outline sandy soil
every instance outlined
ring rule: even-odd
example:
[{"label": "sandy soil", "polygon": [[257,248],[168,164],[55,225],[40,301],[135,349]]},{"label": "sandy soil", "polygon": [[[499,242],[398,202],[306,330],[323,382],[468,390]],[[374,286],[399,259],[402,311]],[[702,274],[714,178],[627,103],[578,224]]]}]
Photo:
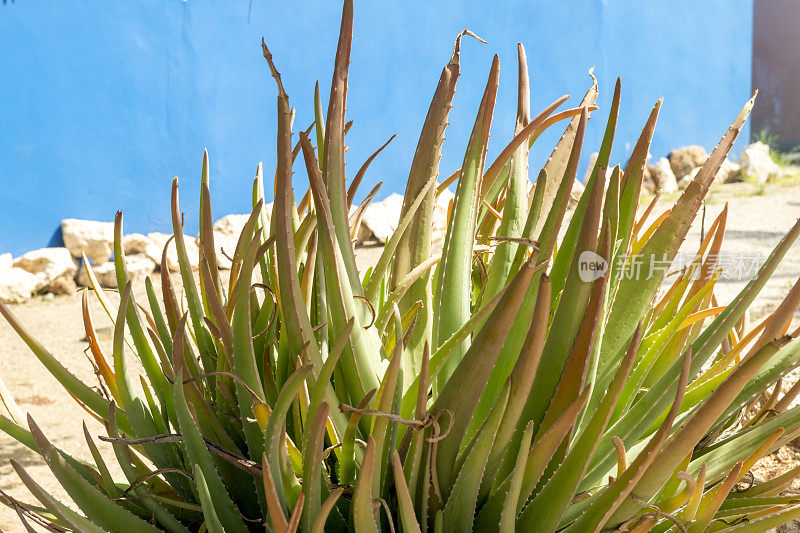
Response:
[{"label": "sandy soil", "polygon": [[[92,436],[104,434],[102,427],[75,403],[50,376],[5,321],[0,320],[0,375],[22,409],[30,413],[50,439],[75,456],[88,459],[89,455],[80,424],[85,421]],[[800,187],[768,187],[759,195],[754,195],[750,185],[741,184],[734,186],[726,186],[712,193],[708,201],[705,227],[708,227],[727,202],[729,207],[727,231],[723,252],[732,257],[744,256],[763,259],[800,215]],[[77,294],[48,300],[39,297],[28,303],[11,306],[12,311],[32,334],[75,374],[89,382],[97,382],[84,351],[87,347],[80,311],[81,295]],[[13,459],[22,464],[37,481],[61,499],[64,495],[41,459],[31,451],[4,435],[0,435],[0,489],[14,497],[30,503],[33,499],[18,481],[8,461]],[[796,243],[753,307],[754,318],[774,308],[800,273],[800,246]],[[92,300],[92,311],[104,348],[110,352],[112,330],[108,319],[100,306]],[[745,284],[747,280],[721,280],[716,291],[721,304],[727,303]],[[24,532],[13,510],[0,505],[0,532]],[[695,250],[700,239],[700,221],[691,230],[683,249],[687,254]],[[380,247],[360,249],[359,261],[362,266],[375,263]],[[784,468],[771,467],[770,472],[775,475],[788,468],[794,462],[787,462]],[[655,211],[662,211],[670,205],[664,200]],[[143,287],[136,287],[136,294],[143,301]],[[101,449],[108,451],[100,442]]]}]

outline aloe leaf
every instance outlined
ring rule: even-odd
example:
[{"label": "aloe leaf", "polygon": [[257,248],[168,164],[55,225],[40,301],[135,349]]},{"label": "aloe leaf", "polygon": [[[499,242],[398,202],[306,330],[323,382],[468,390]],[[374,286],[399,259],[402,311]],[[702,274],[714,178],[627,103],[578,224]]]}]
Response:
[{"label": "aloe leaf", "polygon": [[[438,348],[430,360],[430,378],[434,379],[459,345],[474,331],[485,322],[506,294],[508,285],[489,301],[475,311],[467,322]],[[413,413],[415,402],[417,401],[418,389],[420,382],[419,375],[412,382],[404,395],[401,410],[402,416],[407,417]]]},{"label": "aloe leaf", "polygon": [[[227,318],[224,306],[219,293],[212,287],[206,291],[208,304],[213,321],[219,331],[222,343],[224,353],[218,355],[221,356],[230,356],[233,351],[233,330],[230,323]],[[208,264],[201,265],[201,277],[207,280],[211,280],[211,275]],[[218,363],[217,368],[220,368]]]},{"label": "aloe leaf", "polygon": [[146,277],[145,282],[146,292],[151,313],[156,324],[156,330],[160,340],[164,347],[170,351],[172,350],[171,341],[172,332],[167,324],[165,316],[162,312],[150,277]]},{"label": "aloe leaf", "polygon": [[769,454],[792,440],[800,427],[800,409],[794,408],[756,426],[752,427],[723,439],[699,451],[687,468],[687,472],[694,475],[700,470],[702,462],[707,465],[707,479],[712,482],[718,481],[726,472],[732,468],[738,458],[751,454],[773,433],[780,428],[784,429],[783,435],[769,448]]},{"label": "aloe leaf", "polygon": [[[480,186],[498,84],[499,60],[495,55],[467,149],[454,201],[453,210],[445,240],[442,257],[441,270],[434,294],[434,346],[438,346],[460,328],[470,317],[471,271],[476,220]],[[446,366],[439,382],[443,383],[453,372],[469,346],[469,340],[458,347]]]},{"label": "aloe leaf", "polygon": [[[398,377],[402,381],[403,346],[402,339],[403,335],[397,306],[395,307],[396,325],[396,335],[401,341],[395,343],[395,349],[376,396],[376,404],[378,412],[391,413],[398,382]],[[388,473],[388,450],[385,449],[388,442],[391,429],[389,421],[386,417],[378,416],[373,418],[371,434],[374,439],[376,448],[375,453],[375,474],[373,482],[373,492],[380,495],[383,484],[383,480]]]},{"label": "aloe leaf", "polygon": [[[538,239],[538,249],[535,253],[538,261],[543,264],[547,264],[555,246],[557,236],[569,201],[570,193],[577,169],[585,130],[589,115],[588,109],[584,108],[577,126],[576,134],[571,147],[570,157],[566,167],[564,179],[560,180],[560,187],[551,207]],[[504,345],[499,359],[500,363],[495,369],[490,377],[490,384],[481,401],[481,407],[491,398],[491,391],[498,390],[511,371],[524,341],[525,337],[525,330],[521,328],[513,331]],[[525,323],[531,318],[534,308],[538,283],[531,284],[525,299],[520,308],[517,319]],[[502,477],[508,474],[514,456],[510,456],[501,472]],[[522,264],[523,248],[518,248],[515,263]]]},{"label": "aloe leaf", "polygon": [[89,432],[85,422],[83,422],[83,428],[84,438],[100,475],[103,488],[109,496],[116,498],[120,496],[121,492],[115,483],[105,462]]},{"label": "aloe leaf", "polygon": [[371,154],[359,169],[347,190],[347,204],[348,210],[352,205],[359,186],[367,170],[372,162],[391,142],[397,135],[395,132],[384,144]]},{"label": "aloe leaf", "polygon": [[[349,218],[350,234],[351,239],[355,240],[358,236],[363,215],[372,200],[379,190],[383,183],[384,182],[378,182],[370,191],[362,202],[352,212]],[[297,253],[302,253],[299,249]]]},{"label": "aloe leaf", "polygon": [[[427,466],[427,462],[423,466],[423,457],[425,450],[424,444],[425,432],[419,430],[412,433],[407,432],[401,444],[400,448],[404,456],[403,470],[407,479],[411,500],[415,500],[418,492],[421,478],[429,474],[430,470]],[[430,383],[429,378],[430,349],[428,344],[424,344],[422,362],[418,379],[420,384],[414,416],[417,421],[424,422],[428,414],[427,410],[428,392]]]},{"label": "aloe leaf", "polygon": [[352,414],[349,421],[345,432],[342,438],[342,447],[340,473],[340,477],[344,483],[352,483],[356,478],[355,442],[358,425],[361,418],[361,411],[368,406],[369,402],[377,390],[372,388],[364,397],[357,406],[357,410]]},{"label": "aloe leaf", "polygon": [[94,293],[110,320],[113,320],[114,316],[114,308],[96,276],[86,255],[82,251],[81,256],[82,256],[81,263],[85,273],[89,282],[89,286]]},{"label": "aloe leaf", "polygon": [[622,269],[620,258],[626,254],[631,240],[634,236],[632,232],[638,208],[644,169],[654,133],[657,119],[664,99],[659,99],[654,106],[645,124],[623,172],[623,179],[620,190],[619,211],[619,226],[617,234],[620,244],[617,257],[612,265],[612,285],[616,286]]},{"label": "aloe leaf", "polygon": [[394,233],[385,246],[378,261],[373,268],[364,294],[366,298],[372,301],[377,299],[381,281],[382,281],[389,267],[390,262],[394,257],[397,247],[402,239],[404,233],[411,227],[411,223],[416,219],[417,212],[430,191],[434,190],[436,183],[434,176],[426,185],[414,201],[410,204],[406,213],[402,216]]},{"label": "aloe leaf", "polygon": [[[559,251],[554,260],[551,272],[551,277],[553,284],[553,293],[554,297],[562,291],[574,257],[584,217],[590,201],[591,194],[584,193],[578,202],[566,231],[559,244]],[[621,83],[618,77],[615,88],[605,132],[595,164],[591,171],[589,179],[585,185],[585,192],[593,191],[599,168],[605,170],[608,166],[614,138],[619,110],[620,100]],[[616,241],[612,237],[611,242]]]},{"label": "aloe leaf", "polygon": [[207,485],[202,469],[199,465],[194,465],[194,475],[201,504],[202,503],[204,524],[209,533],[225,533],[225,529],[216,513],[214,500]]},{"label": "aloe leaf", "polygon": [[208,332],[205,328],[202,299],[196,286],[190,261],[186,249],[182,218],[180,211],[178,191],[178,181],[177,177],[173,180],[172,189],[172,221],[175,245],[180,269],[180,273],[191,319],[195,338],[205,368],[213,368],[212,358],[213,350]]},{"label": "aloe leaf", "polygon": [[[717,424],[729,418],[745,406],[750,403],[763,391],[791,368],[795,367],[800,356],[800,343],[792,342],[777,352],[744,387],[736,398],[719,418]],[[779,402],[775,409],[780,412],[784,410]]]},{"label": "aloe leaf", "polygon": [[[589,300],[586,306],[586,311],[574,342],[571,348],[558,384],[539,428],[546,428],[559,411],[567,408],[578,396],[585,385],[595,341],[598,337],[597,333],[603,318],[603,309],[608,272],[592,283]],[[605,247],[600,257],[606,258],[610,257],[610,245],[608,237],[609,230],[607,226],[601,235],[599,247]]]},{"label": "aloe leaf", "polygon": [[141,532],[156,532],[160,530],[139,518],[115,503],[106,496],[101,493],[84,479],[70,466],[66,462],[46,438],[29,414],[28,421],[31,433],[46,461],[48,466],[75,503],[97,525],[110,531],[124,530],[136,533]]},{"label": "aloe leaf", "polygon": [[[692,375],[696,374],[712,355],[730,330],[740,319],[769,278],[800,232],[800,221],[790,230],[765,261],[758,273],[733,300],[692,343]],[[608,433],[619,436],[626,446],[631,446],[639,440],[650,426],[654,417],[666,411],[673,395],[670,391],[675,385],[680,372],[679,363],[675,363],[653,386],[632,404],[630,408],[608,429]],[[584,490],[599,482],[612,467],[614,460],[614,452],[610,442],[602,441],[593,458],[592,464],[581,485]]]},{"label": "aloe leaf", "polygon": [[395,486],[398,500],[399,516],[404,532],[411,533],[420,533],[420,527],[415,515],[414,504],[407,485],[399,455],[397,451],[393,449],[392,454],[392,463]]},{"label": "aloe leaf", "polygon": [[[42,454],[35,440],[29,430],[6,417],[0,414],[0,430],[17,442],[25,446],[38,454]],[[97,485],[97,480],[90,472],[86,464],[78,460],[67,453],[63,449],[55,448],[58,452],[70,466],[74,469],[85,479],[91,484]]]},{"label": "aloe leaf", "polygon": [[500,519],[499,530],[502,533],[514,533],[519,500],[528,453],[533,435],[533,424],[531,421],[524,430],[512,475]]},{"label": "aloe leaf", "polygon": [[179,427],[188,458],[195,467],[202,470],[208,489],[212,496],[216,512],[226,531],[248,531],[235,505],[231,500],[223,482],[216,469],[213,459],[191,414],[184,395],[182,374],[178,373],[174,388],[174,401]]},{"label": "aloe leaf", "polygon": [[343,492],[343,488],[336,488],[320,507],[318,514],[316,515],[311,529],[311,533],[324,533],[327,520],[336,503]]},{"label": "aloe leaf", "polygon": [[597,532],[604,526],[614,512],[625,500],[654,461],[659,451],[669,436],[674,421],[679,411],[689,378],[690,364],[690,357],[684,357],[682,371],[675,399],[669,412],[658,431],[636,458],[598,497],[593,503],[566,531],[573,533],[588,531]]},{"label": "aloe leaf", "polygon": [[437,398],[431,411],[436,412],[446,409],[453,413],[449,436],[438,445],[436,468],[440,482],[446,486],[451,478],[454,461],[482,393],[499,354],[503,343],[513,326],[519,308],[535,273],[542,271],[529,261],[512,279],[497,306],[473,341],[463,358],[447,381]]},{"label": "aloe leaf", "polygon": [[[521,511],[552,458],[564,440],[564,435],[574,424],[589,395],[589,390],[585,389],[579,398],[545,431],[541,435],[537,435],[530,449],[524,449],[527,457],[520,485],[520,491],[515,510],[515,516]],[[512,482],[513,472],[495,485],[488,499],[479,512],[476,522],[476,531],[494,531],[501,518],[505,504],[505,498]],[[522,453],[523,449],[520,443],[519,450]]]},{"label": "aloe leaf", "polygon": [[168,249],[170,242],[175,238],[171,235],[167,240],[162,251],[160,266],[161,276],[161,287],[166,316],[170,330],[173,334],[181,313],[168,265]]},{"label": "aloe leaf", "polygon": [[[514,152],[510,162],[511,169],[507,183],[506,197],[503,212],[503,217],[497,232],[498,237],[520,238],[523,228],[525,214],[528,178],[528,143],[522,143]],[[516,253],[518,244],[512,241],[500,241],[495,249],[488,275],[486,286],[482,297],[485,298],[493,294],[504,285],[510,272],[511,263]],[[518,97],[515,136],[530,122],[530,89],[526,54],[522,44],[518,42]]]},{"label": "aloe leaf", "polygon": [[[152,516],[165,530],[176,533],[188,533],[188,529],[179,522],[177,518],[167,511],[152,495],[150,489],[139,482],[141,473],[132,465],[133,459],[130,449],[125,445],[114,442],[113,446],[117,462],[131,486],[126,490],[126,494],[119,494],[114,497],[114,492],[118,492],[118,488],[108,495],[116,498],[123,497],[129,492],[133,498],[141,499],[141,504],[144,508],[146,515]],[[109,411],[108,422],[108,431],[109,437],[117,439],[120,437],[116,423],[117,411],[116,406],[112,404]],[[171,481],[176,478],[171,472],[167,479]],[[90,442],[87,434],[87,442]]]},{"label": "aloe leaf", "polygon": [[729,527],[724,530],[727,533],[759,533],[770,530],[800,517],[800,506],[796,505],[775,512],[766,516],[754,519]]},{"label": "aloe leaf", "polygon": [[[309,316],[305,311],[295,259],[291,213],[294,209],[290,201],[292,187],[291,182],[291,139],[290,108],[288,98],[281,81],[280,75],[272,62],[272,56],[262,40],[262,50],[278,87],[278,122],[279,126],[278,145],[278,166],[276,174],[276,199],[272,219],[276,226],[277,276],[280,292],[281,311],[288,341],[294,353],[302,353],[305,349],[312,363],[322,368],[322,360],[315,341]],[[343,433],[347,423],[341,415],[332,413],[331,418],[338,432]],[[331,387],[325,395],[330,399],[336,399]]]},{"label": "aloe leaf", "polygon": [[[253,336],[251,318],[250,288],[252,272],[255,265],[260,232],[256,232],[251,242],[241,266],[238,280],[235,288],[237,294],[232,317],[233,341],[231,362],[233,371],[240,378],[235,384],[238,412],[244,434],[247,449],[250,456],[259,457],[264,451],[264,438],[258,425],[252,421],[252,404],[256,398],[262,402],[265,398],[261,377],[258,370],[252,340]],[[253,487],[263,501],[262,486],[256,483]],[[251,480],[243,482],[249,485]],[[239,483],[237,490],[243,486]]]},{"label": "aloe leaf", "polygon": [[[267,203],[265,198],[263,182],[263,165],[259,162],[253,184],[253,197],[252,204],[254,209],[260,205],[258,212],[258,222],[254,230],[261,229],[262,233],[262,237],[265,241],[276,235],[274,230],[275,224],[269,218],[270,213],[267,212]],[[276,285],[276,280],[273,272],[274,260],[268,253],[259,263],[264,282],[272,286]]]},{"label": "aloe leaf", "polygon": [[353,0],[344,0],[342,16],[327,113],[327,121],[324,133],[324,162],[320,168],[330,201],[330,213],[333,223],[333,228],[345,268],[346,279],[348,279],[352,290],[356,295],[363,296],[349,233],[345,168],[345,113],[350,57],[353,34]]},{"label": "aloe leaf", "polygon": [[325,273],[326,287],[339,287],[338,291],[329,293],[330,298],[328,313],[331,320],[330,334],[342,330],[350,318],[356,319],[349,342],[342,359],[342,366],[351,400],[362,397],[365,390],[378,387],[378,373],[380,354],[380,342],[373,328],[363,330],[359,310],[356,306],[355,295],[346,281],[341,251],[336,242],[329,202],[316,163],[308,137],[301,135],[301,142],[314,200],[317,210],[319,233],[319,242],[323,260],[321,265]]},{"label": "aloe leaf", "polygon": [[[133,295],[131,294],[126,310],[125,316],[132,339],[136,348],[136,353],[144,368],[150,381],[159,397],[168,396],[169,386],[151,348],[144,332]],[[122,244],[123,224],[122,212],[118,211],[115,218],[114,233],[114,244],[115,268],[118,287],[124,288],[129,281],[124,251]],[[117,321],[121,320],[118,314]]]},{"label": "aloe leaf", "polygon": [[[185,384],[184,392],[191,407],[199,429],[204,438],[216,443],[232,453],[240,453],[239,448],[232,438],[216,417],[203,392],[198,386],[199,380],[194,380]],[[243,512],[249,517],[257,516],[259,512],[258,502],[254,495],[252,478],[235,468],[229,463],[218,457],[214,457],[215,464],[223,480],[234,498],[239,501]],[[188,376],[188,362],[194,358],[190,353],[188,357],[184,354],[186,328],[185,323],[186,315],[183,316],[176,332],[173,354],[174,370]],[[240,394],[240,405],[251,405]]]},{"label": "aloe leaf", "polygon": [[[593,456],[604,430],[607,426],[624,384],[628,378],[632,369],[641,338],[641,324],[637,329],[619,369],[602,400],[595,410],[590,411],[591,415],[585,427],[577,437],[567,457],[556,472],[558,477],[574,479],[573,485],[577,484],[584,475],[589,461]],[[569,484],[559,487],[558,483],[553,481],[554,477],[548,481],[549,491],[571,491],[574,495],[576,487]],[[540,493],[537,497],[541,498],[540,505],[544,500]],[[563,514],[563,509],[557,511]],[[583,392],[588,393],[588,388]]]},{"label": "aloe leaf", "polygon": [[509,401],[498,431],[487,465],[487,473],[483,482],[481,493],[484,498],[494,483],[499,465],[507,455],[523,448],[522,441],[509,448],[509,444],[518,430],[518,422],[529,396],[534,379],[538,369],[546,337],[551,293],[550,279],[546,275],[541,278],[534,312],[523,347],[512,371],[508,379],[511,385]]},{"label": "aloe leaf", "polygon": [[[304,382],[313,370],[313,364],[307,364],[298,368],[288,379],[283,386],[268,421],[264,434],[264,440],[263,449],[273,473],[280,475],[281,469],[279,463],[279,447],[281,443],[281,434],[287,413]],[[286,509],[286,499],[283,488],[283,482],[279,479],[275,484],[281,506]]]},{"label": "aloe leaf", "polygon": [[376,445],[372,436],[369,436],[360,472],[356,486],[353,501],[353,525],[355,533],[377,533],[379,530],[376,523],[373,508],[373,494],[372,489],[375,464],[375,455]]},{"label": "aloe leaf", "polygon": [[[326,394],[330,387],[330,381],[352,330],[355,321],[352,318],[347,324],[342,332],[336,339],[328,355],[318,376],[309,401],[308,412],[313,414],[318,407],[322,404]],[[304,440],[308,441],[310,437],[310,432],[311,426],[307,427]],[[334,441],[336,436],[329,433],[330,440]],[[309,498],[311,501],[311,495],[309,492]]]},{"label": "aloe leaf", "polygon": [[[213,229],[213,220],[210,199],[210,175],[208,151],[204,149],[204,153],[201,176],[199,241],[200,247],[200,264],[205,262],[212,275],[212,282],[217,293],[221,293],[222,288],[217,261],[217,250],[215,244]],[[201,289],[204,301],[207,289],[201,278]]]},{"label": "aloe leaf", "polygon": [[[457,36],[452,56],[443,69],[422,128],[407,182],[401,214],[401,218],[405,215],[414,199],[425,191],[425,197],[418,209],[418,213],[397,246],[392,267],[390,286],[392,290],[418,265],[431,256],[431,233],[433,212],[435,200],[435,190],[424,189],[427,183],[438,175],[441,152],[457,80],[460,72],[460,55],[461,37],[471,34],[465,29]],[[410,353],[418,353],[425,342],[431,343],[433,322],[433,307],[426,304],[419,316],[410,344]],[[399,302],[400,310],[404,315],[415,301],[427,302],[432,289],[430,275],[425,275],[410,288],[407,296]]]},{"label": "aloe leaf", "polygon": [[[775,339],[747,358],[703,403],[675,434],[659,454],[657,462],[644,475],[637,485],[637,495],[646,501],[652,498],[671,474],[679,462],[687,455],[738,393],[744,385],[758,370],[766,362],[776,353],[785,339]],[[625,502],[611,519],[612,522],[621,521],[629,517],[641,507],[637,502]]]},{"label": "aloe leaf", "polygon": [[279,497],[276,485],[275,485],[272,472],[266,454],[262,455],[262,474],[264,487],[266,498],[267,509],[271,523],[272,528],[278,533],[286,533],[288,528],[288,524],[284,510],[284,506]]},{"label": "aloe leaf", "polygon": [[[281,81],[280,75],[271,62],[271,55],[262,40],[262,48],[278,87],[278,165],[276,173],[276,193],[272,219],[276,225],[276,249],[278,254],[277,269],[282,314],[287,332],[287,339],[293,352],[299,353],[305,344],[313,339],[310,320],[305,312],[296,265],[291,212],[293,208],[290,201],[292,185],[291,180],[291,142],[290,109],[288,98]],[[321,362],[312,341],[309,347],[312,361]]]},{"label": "aloe leaf", "polygon": [[490,415],[476,435],[473,444],[463,453],[468,453],[457,475],[449,492],[444,510],[444,519],[450,529],[461,532],[471,532],[473,528],[473,523],[481,481],[497,430],[502,419],[509,396],[510,384],[507,384],[499,396]]},{"label": "aloe leaf", "polygon": [[[649,240],[637,258],[647,264],[654,260],[661,261],[673,259],[686,235],[716,174],[739,133],[753,105],[752,98],[744,107],[705,163],[700,171],[678,200],[671,212]],[[665,272],[654,272],[652,276],[632,276],[621,280],[607,323],[600,355],[596,387],[601,391],[610,380],[611,375],[621,356],[622,348],[628,340],[662,280]],[[631,227],[620,219],[621,234],[627,234],[626,228]],[[632,180],[632,175],[626,168],[626,181]]]},{"label": "aloe leaf", "polygon": [[[647,374],[655,360],[662,352],[674,334],[693,308],[706,298],[708,292],[713,290],[713,279],[706,287],[690,299],[678,310],[671,314],[672,320],[656,333],[656,337],[641,356],[622,393],[615,409],[613,420],[617,419],[629,408],[635,397],[636,392],[640,390],[644,378]],[[691,390],[686,395],[691,398]],[[660,420],[656,420],[656,425],[660,424]]]},{"label": "aloe leaf", "polygon": [[[85,332],[93,358],[102,377],[112,396],[119,402],[119,395],[114,374],[108,362],[106,355],[103,353],[98,341],[93,323],[88,301],[88,292],[84,292],[82,296],[82,312]],[[21,421],[22,417],[18,415],[13,417]]]},{"label": "aloe leaf", "polygon": [[[580,138],[578,130],[582,117],[574,117],[570,122],[564,133],[556,144],[543,169],[549,178],[546,182],[542,194],[542,206],[556,206],[556,197],[560,195],[560,191],[563,187],[562,181],[569,176],[566,172],[569,160],[573,157],[571,153],[575,151],[574,143]],[[595,104],[599,93],[596,80],[591,72],[592,83],[581,102],[581,107],[587,107]],[[544,227],[545,217],[540,217],[532,232],[538,235]],[[580,146],[577,151],[580,152]]]},{"label": "aloe leaf", "polygon": [[67,524],[78,531],[89,533],[104,533],[105,530],[95,524],[89,519],[72,510],[67,506],[57,500],[43,488],[35,482],[21,464],[11,458],[10,462],[15,471],[25,486],[49,511],[60,518]]},{"label": "aloe leaf", "polygon": [[[520,237],[532,241],[536,238],[535,230],[542,212],[542,204],[545,190],[548,179],[546,171],[542,169],[539,174],[533,187],[533,195],[529,202],[528,212],[524,227]],[[525,259],[526,247],[518,247],[514,258],[509,268],[509,272],[516,272]]]},{"label": "aloe leaf", "polygon": [[527,140],[529,148],[539,136],[549,127],[562,120],[583,114],[584,109],[590,111],[598,109],[594,106],[573,108],[550,115],[555,109],[569,98],[566,94],[548,106],[528,124],[517,133],[512,140],[501,152],[484,174],[481,189],[478,220],[480,221],[478,236],[481,242],[491,233],[495,223],[492,217],[502,221],[502,217],[497,211],[504,202],[504,198],[500,196],[503,191],[503,186],[508,180],[511,168],[508,162],[514,151]]},{"label": "aloe leaf", "polygon": [[[429,270],[436,265],[441,260],[441,256],[438,254],[429,258],[418,265],[413,269],[398,283],[387,297],[383,305],[379,310],[375,322],[380,331],[386,331],[391,312],[394,304],[400,305],[405,296],[408,292],[421,277],[429,275]],[[418,305],[429,308],[431,306],[422,304],[423,300],[418,300],[409,309],[404,316],[408,316],[408,313]],[[414,357],[414,345],[410,344],[410,355]],[[425,301],[430,304],[430,294],[427,294]],[[416,323],[415,329],[420,326],[419,318]],[[419,361],[414,361],[415,367],[419,367]],[[385,344],[388,353],[388,344]],[[423,313],[428,312],[423,309]],[[387,333],[391,334],[391,330]]]},{"label": "aloe leaf", "polygon": [[[556,395],[559,381],[582,389],[597,323],[600,319],[606,280],[606,276],[600,277],[597,281],[583,280],[578,256],[585,253],[593,253],[608,261],[611,250],[597,250],[598,235],[605,181],[605,169],[599,168],[595,177],[580,233],[575,246],[575,258],[571,264],[566,282],[551,322],[542,357],[549,365],[539,368],[532,387],[538,393],[530,397],[523,414],[522,423],[532,420],[538,425],[543,421],[546,409],[553,417],[559,410],[552,411],[551,399]],[[571,347],[581,343],[578,366],[572,373],[577,375],[564,379]],[[564,400],[569,404],[577,395],[578,390],[572,390],[572,396]],[[582,332],[582,327],[588,324],[590,328]],[[584,333],[583,338],[579,337],[580,332]]]},{"label": "aloe leaf", "polygon": [[303,467],[303,491],[307,496],[303,507],[302,520],[304,530],[311,531],[313,522],[321,507],[322,491],[322,480],[321,476],[322,464],[322,449],[324,445],[324,436],[328,413],[328,406],[327,402],[322,402],[313,412],[313,419],[310,425],[309,437],[304,448]]},{"label": "aloe leaf", "polygon": [[739,479],[742,472],[743,466],[739,461],[724,480],[718,485],[706,493],[701,500],[700,506],[691,526],[690,526],[687,533],[701,533],[706,531],[727,495],[732,490]]},{"label": "aloe leaf", "polygon": [[800,473],[800,464],[782,474],[757,485],[752,486],[746,490],[734,493],[730,496],[732,500],[739,499],[755,499],[759,497],[766,498],[777,496],[784,492],[788,488],[789,488],[794,480]]},{"label": "aloe leaf", "polygon": [[288,523],[287,531],[291,533],[296,533],[298,530],[301,518],[305,500],[305,496],[304,492],[300,492],[294,507]]}]

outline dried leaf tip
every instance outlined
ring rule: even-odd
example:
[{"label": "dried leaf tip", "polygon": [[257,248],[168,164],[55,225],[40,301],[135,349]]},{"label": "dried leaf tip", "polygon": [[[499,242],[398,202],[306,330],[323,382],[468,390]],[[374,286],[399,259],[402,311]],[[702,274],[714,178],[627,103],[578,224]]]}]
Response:
[{"label": "dried leaf tip", "polygon": [[482,43],[486,44],[487,41],[478,36],[474,33],[467,29],[465,29],[460,32],[456,38],[454,48],[453,54],[450,61],[450,65],[459,63],[459,58],[461,46],[461,38],[466,35],[472,37]]},{"label": "dried leaf tip", "polygon": [[267,46],[264,38],[262,36],[262,52],[264,57],[267,61],[271,72],[272,77],[274,78],[278,86],[279,96],[284,97],[288,97],[287,93],[286,93],[282,84],[281,76],[279,72],[275,66],[273,61],[273,57]]}]

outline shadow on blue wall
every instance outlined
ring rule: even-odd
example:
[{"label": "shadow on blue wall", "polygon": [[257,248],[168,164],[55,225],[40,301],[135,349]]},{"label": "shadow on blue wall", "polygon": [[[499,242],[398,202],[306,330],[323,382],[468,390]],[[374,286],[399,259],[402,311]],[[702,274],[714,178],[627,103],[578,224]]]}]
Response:
[{"label": "shadow on blue wall", "polygon": [[64,245],[63,237],[61,228],[60,223],[54,231],[51,236],[46,246],[49,247],[63,247]]},{"label": "shadow on blue wall", "polygon": [[[297,112],[296,131],[311,123],[314,81],[329,84],[341,6],[328,1],[286,2],[255,0],[248,23],[249,0],[214,2],[210,0],[145,0],[138,2],[106,2],[91,0],[77,3],[21,2],[0,7],[0,125],[0,178],[4,190],[0,206],[0,251],[18,253],[45,245],[61,219],[71,217],[111,221],[117,209],[125,209],[125,232],[169,231],[169,185],[174,175],[182,177],[181,203],[189,233],[197,224],[198,184],[203,147],[210,151],[214,216],[248,211],[251,179],[260,160],[270,176],[275,152],[275,88],[259,50],[261,36],[267,39]],[[613,161],[624,163],[655,100],[666,97],[651,151],[659,157],[675,146],[698,143],[712,148],[750,94],[751,0],[728,0],[655,2],[582,0],[555,2],[538,0],[357,2],[347,116],[356,122],[348,136],[349,173],[396,131],[399,135],[372,165],[361,189],[366,190],[381,179],[385,184],[378,198],[403,189],[421,125],[443,64],[449,59],[455,35],[466,26],[490,43],[464,42],[461,74],[440,170],[446,175],[459,166],[493,53],[500,54],[502,70],[489,157],[513,134],[516,93],[516,41],[526,45],[532,81],[532,112],[536,112],[562,94],[583,95],[590,81],[586,73],[593,64],[600,83],[599,109],[587,133],[585,155],[598,148],[615,79],[622,76],[623,96]],[[538,140],[530,159],[536,169],[546,158],[558,133],[554,131]],[[298,171],[296,189],[303,191],[307,184]]]}]

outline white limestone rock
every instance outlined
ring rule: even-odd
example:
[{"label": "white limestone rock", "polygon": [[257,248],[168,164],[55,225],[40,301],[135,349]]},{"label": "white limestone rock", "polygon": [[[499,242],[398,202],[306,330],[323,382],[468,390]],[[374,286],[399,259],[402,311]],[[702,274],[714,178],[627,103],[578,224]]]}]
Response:
[{"label": "white limestone rock", "polygon": [[[117,286],[115,272],[115,267],[113,262],[106,262],[104,263],[91,265],[92,270],[100,285],[105,288],[116,288]],[[81,267],[76,277],[77,284],[84,287],[90,286],[89,278],[84,268]]]},{"label": "white limestone rock", "polygon": [[677,180],[680,180],[689,174],[693,168],[700,167],[703,165],[708,157],[708,155],[704,147],[697,145],[691,145],[672,150],[669,155],[669,162],[672,170]]},{"label": "white limestone rock", "polygon": [[757,183],[762,184],[780,177],[781,169],[772,159],[769,152],[769,146],[759,141],[748,146],[743,149],[740,160],[741,169],[741,173],[744,178],[753,180]]},{"label": "white limestone rock", "polygon": [[77,286],[74,277],[69,275],[65,275],[57,278],[44,287],[42,290],[47,295],[69,295],[74,294],[77,290]]},{"label": "white limestone rock", "polygon": [[730,160],[727,157],[723,162],[715,178],[715,183],[734,183],[742,181],[741,165]]},{"label": "white limestone rock", "polygon": [[21,303],[29,299],[38,288],[40,282],[38,277],[20,268],[11,267],[0,271],[0,300],[4,303]]},{"label": "white limestone rock", "polygon": [[[163,250],[166,243],[172,235],[157,232],[147,234],[147,238],[151,241],[144,253],[157,264],[160,265]],[[196,243],[195,237],[184,235],[184,240],[187,254],[192,268],[199,269],[199,249]],[[177,272],[180,270],[177,252],[174,242],[170,242],[167,254],[167,267],[172,272]]]},{"label": "white limestone rock", "polygon": [[12,268],[13,262],[13,256],[9,253],[0,254],[0,272],[7,270]]},{"label": "white limestone rock", "polygon": [[450,204],[453,201],[455,194],[448,189],[444,189],[435,200],[432,221],[432,230],[431,234],[432,246],[433,250],[441,250],[447,230],[447,216]]},{"label": "white limestone rock", "polygon": [[[126,255],[126,264],[129,278],[132,282],[135,285],[143,282],[145,278],[155,271],[156,263],[146,254],[140,253],[138,254]],[[92,270],[101,286],[105,288],[118,288],[114,262],[107,262],[99,265],[92,265]],[[76,278],[77,283],[82,286],[89,286],[89,281],[84,268],[81,268]]]},{"label": "white limestone rock", "polygon": [[145,235],[138,233],[131,233],[133,234],[124,235],[122,241],[123,249],[126,255],[146,253],[148,248],[153,242]]},{"label": "white limestone rock", "polygon": [[662,157],[652,169],[651,176],[656,190],[671,194],[678,191],[678,185],[676,177],[672,170],[669,160],[666,158]]},{"label": "white limestone rock", "polygon": [[108,261],[113,252],[114,230],[114,223],[74,219],[66,219],[61,222],[61,227],[64,244],[73,257],[80,257],[83,252],[94,263],[102,263]]},{"label": "white limestone rock", "polygon": [[[367,232],[369,236],[363,240],[375,240],[381,243],[385,243],[389,239],[396,229],[399,222],[403,201],[403,195],[394,193],[385,199],[379,202],[370,204],[364,212],[361,223],[362,227],[361,229]],[[359,241],[362,234],[363,233],[359,232]]]},{"label": "white limestone rock", "polygon": [[250,215],[248,214],[229,214],[217,220],[213,225],[213,231],[216,233],[220,233],[238,237],[242,230]]},{"label": "white limestone rock", "polygon": [[57,278],[64,276],[74,277],[77,271],[77,265],[73,259],[70,251],[66,248],[44,248],[29,252],[18,258],[14,261],[13,266],[21,269],[37,277],[38,283],[34,290],[42,289]]}]

